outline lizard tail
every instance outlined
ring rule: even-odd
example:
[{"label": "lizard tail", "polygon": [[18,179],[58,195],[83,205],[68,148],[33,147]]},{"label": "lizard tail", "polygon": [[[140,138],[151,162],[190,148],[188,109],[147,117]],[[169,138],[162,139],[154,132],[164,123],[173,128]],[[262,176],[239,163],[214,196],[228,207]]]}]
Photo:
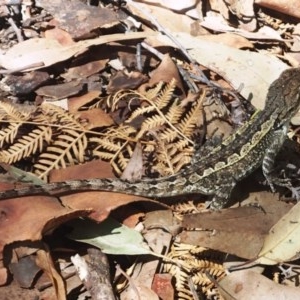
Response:
[{"label": "lizard tail", "polygon": [[88,190],[93,191],[105,191],[116,192],[135,195],[146,197],[166,197],[176,195],[176,190],[175,185],[179,186],[177,181],[177,185],[176,180],[172,181],[156,180],[144,180],[133,182],[115,178],[113,179],[97,179],[75,180],[61,182],[57,182],[41,185],[32,185],[27,187],[0,192],[0,200],[25,196],[44,194],[49,195],[55,195],[72,192],[73,191],[84,191]]}]

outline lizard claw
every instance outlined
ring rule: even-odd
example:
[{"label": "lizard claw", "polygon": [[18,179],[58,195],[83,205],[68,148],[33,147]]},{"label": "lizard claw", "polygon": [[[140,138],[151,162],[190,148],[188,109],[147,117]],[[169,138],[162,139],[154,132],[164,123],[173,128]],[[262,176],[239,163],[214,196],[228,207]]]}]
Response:
[{"label": "lizard claw", "polygon": [[292,185],[287,187],[291,192],[292,194],[292,198],[297,200],[298,202],[300,199],[300,186],[296,187],[293,187]]}]

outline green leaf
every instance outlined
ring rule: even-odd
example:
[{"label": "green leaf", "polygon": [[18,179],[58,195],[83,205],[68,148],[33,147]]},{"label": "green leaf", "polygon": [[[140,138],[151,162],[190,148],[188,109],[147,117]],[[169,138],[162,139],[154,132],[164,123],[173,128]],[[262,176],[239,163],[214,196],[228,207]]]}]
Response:
[{"label": "green leaf", "polygon": [[149,254],[153,254],[149,248],[144,242],[143,237],[140,233],[121,224],[111,218],[109,218],[98,224],[90,220],[80,219],[70,222],[74,229],[72,233],[67,236],[71,239],[89,244],[99,248],[105,253],[119,255],[117,254],[132,255]]},{"label": "green leaf", "polygon": [[[31,173],[24,171],[13,166],[9,165],[7,168],[5,168],[10,174],[10,175],[18,181],[29,183],[36,185],[43,185],[46,183],[35,175]],[[3,165],[2,166],[3,168]]]}]

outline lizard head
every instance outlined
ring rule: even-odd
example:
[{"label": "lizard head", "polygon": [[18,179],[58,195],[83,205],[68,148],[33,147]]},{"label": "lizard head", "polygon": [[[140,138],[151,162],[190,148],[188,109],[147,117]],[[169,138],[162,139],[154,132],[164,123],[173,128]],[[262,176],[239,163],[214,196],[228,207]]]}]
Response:
[{"label": "lizard head", "polygon": [[279,127],[288,122],[298,111],[300,107],[300,68],[291,68],[282,72],[278,79],[277,79],[270,85],[267,96],[266,103],[266,108],[270,111],[277,112],[277,118],[276,125]]}]

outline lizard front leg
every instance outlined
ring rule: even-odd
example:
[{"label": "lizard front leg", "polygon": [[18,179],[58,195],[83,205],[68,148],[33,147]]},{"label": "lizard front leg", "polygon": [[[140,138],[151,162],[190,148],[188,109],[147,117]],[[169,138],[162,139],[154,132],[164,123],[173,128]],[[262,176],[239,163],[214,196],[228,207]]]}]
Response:
[{"label": "lizard front leg", "polygon": [[[236,184],[236,182],[233,177],[232,180],[228,180],[228,181],[223,183],[216,191],[214,196],[212,200],[209,204],[209,208],[210,208],[213,210],[219,210],[223,208],[226,204],[227,203],[232,191]],[[230,178],[229,176],[228,179]]]},{"label": "lizard front leg", "polygon": [[293,195],[297,197],[298,199],[298,192],[296,196],[295,193],[295,189],[293,188],[289,179],[280,178],[273,175],[275,159],[285,140],[288,128],[288,124],[285,124],[281,129],[274,131],[272,138],[272,142],[266,150],[263,160],[262,164],[262,168],[264,176],[266,179],[273,193],[274,191],[275,193],[275,189],[274,185],[286,187],[292,191]]}]

